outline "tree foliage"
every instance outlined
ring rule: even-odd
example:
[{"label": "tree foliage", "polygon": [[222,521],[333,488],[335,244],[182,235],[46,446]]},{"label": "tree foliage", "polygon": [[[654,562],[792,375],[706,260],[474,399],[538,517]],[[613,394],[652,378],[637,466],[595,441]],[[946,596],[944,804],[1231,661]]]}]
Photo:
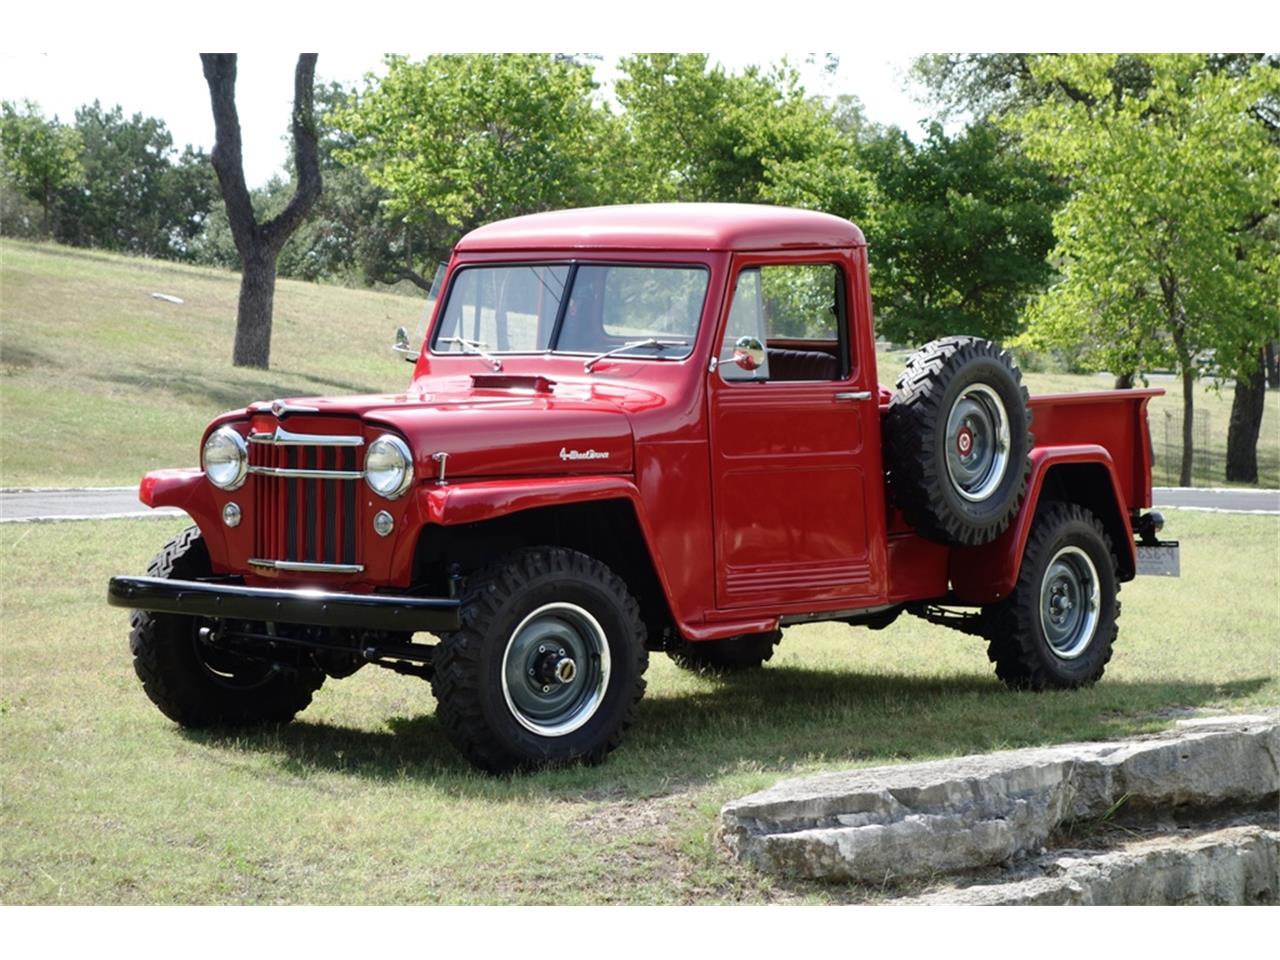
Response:
[{"label": "tree foliage", "polygon": [[1250,112],[1257,102],[1277,95],[1277,69],[1261,61],[1240,74],[1214,69],[1202,55],[1153,55],[1144,58],[1151,80],[1140,95],[1121,88],[1112,75],[1118,59],[1108,54],[1035,57],[1030,68],[1036,81],[1081,91],[1086,97],[1052,96],[1013,115],[1008,126],[1022,135],[1028,153],[1071,182],[1072,197],[1053,219],[1058,242],[1052,256],[1062,276],[1030,310],[1031,339],[1043,343],[1083,343],[1094,366],[1121,372],[1173,365],[1182,375],[1184,398],[1183,484],[1190,483],[1192,407],[1196,356],[1213,349],[1232,370],[1240,356],[1260,345],[1259,328],[1276,329],[1276,248],[1244,229],[1251,217],[1276,205],[1280,172],[1277,150]]},{"label": "tree foliage", "polygon": [[390,219],[419,224],[435,216],[450,228],[445,250],[465,231],[488,221],[554,208],[576,206],[597,201],[608,178],[599,146],[602,138],[601,118],[593,103],[592,69],[572,60],[544,55],[450,54],[413,62],[401,57],[388,57],[388,74],[378,82],[370,82],[350,109],[335,112],[335,128],[350,138],[334,154],[342,162],[360,167],[371,183],[385,191],[383,210]]},{"label": "tree foliage", "polygon": [[97,101],[76,111],[74,128],[81,141],[82,180],[61,189],[56,237],[60,242],[155,257],[190,259],[192,240],[199,234],[217,195],[207,155],[188,146],[179,153],[163,121],[138,114],[126,118],[118,105],[108,111]]},{"label": "tree foliage", "polygon": [[0,173],[23,195],[40,205],[43,219],[42,231],[47,236],[51,229],[54,203],[59,192],[82,181],[84,173],[80,158],[82,143],[77,131],[58,122],[57,118],[46,119],[36,104],[26,100],[19,106],[7,100],[0,103]]},{"label": "tree foliage", "polygon": [[980,122],[949,138],[938,123],[931,126],[925,141],[918,146],[894,127],[864,145],[860,156],[878,184],[876,217],[868,238],[874,250],[872,277],[879,334],[899,343],[916,344],[949,334],[970,333],[1000,342],[1017,334],[1026,302],[1046,285],[1053,274],[1044,256],[1053,245],[1051,218],[1067,192],[995,127]]}]

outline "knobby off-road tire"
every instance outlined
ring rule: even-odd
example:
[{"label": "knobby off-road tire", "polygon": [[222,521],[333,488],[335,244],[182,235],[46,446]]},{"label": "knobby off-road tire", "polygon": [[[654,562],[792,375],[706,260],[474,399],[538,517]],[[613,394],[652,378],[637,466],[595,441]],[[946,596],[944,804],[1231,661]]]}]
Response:
[{"label": "knobby off-road tire", "polygon": [[434,656],[433,692],[438,702],[437,713],[450,740],[472,764],[494,773],[573,762],[599,763],[620,744],[644,691],[648,656],[639,608],[623,581],[603,564],[579,552],[555,547],[524,548],[467,578],[462,603],[462,630],[442,635]]},{"label": "knobby off-road tire", "polygon": [[[286,723],[310,703],[313,693],[322,685],[325,675],[317,669],[282,669],[268,663],[250,660],[208,647],[197,637],[198,628],[216,623],[212,620],[134,610],[131,614],[130,644],[136,672],[148,697],[164,715],[185,727]],[[210,576],[211,570],[207,549],[197,527],[190,527],[171,540],[148,566],[148,576],[176,579],[194,579]]]},{"label": "knobby off-road tire", "polygon": [[772,657],[775,648],[782,638],[782,630],[776,630],[771,632],[744,635],[718,640],[698,642],[681,641],[667,650],[668,655],[678,666],[691,671],[710,675],[734,673],[759,668]]},{"label": "knobby off-road tire", "polygon": [[885,447],[891,493],[910,524],[927,538],[952,545],[979,545],[992,541],[1006,529],[1025,495],[1030,468],[1029,456],[1033,443],[1028,393],[1009,354],[991,342],[971,337],[950,337],[931,342],[912,355],[897,382],[885,425]]},{"label": "knobby off-road tire", "polygon": [[1077,688],[1097,682],[1112,654],[1120,611],[1117,562],[1111,542],[1100,520],[1089,511],[1075,504],[1052,503],[1042,506],[1034,522],[1015,587],[1006,601],[985,610],[989,659],[995,663],[997,676],[1013,689]]}]

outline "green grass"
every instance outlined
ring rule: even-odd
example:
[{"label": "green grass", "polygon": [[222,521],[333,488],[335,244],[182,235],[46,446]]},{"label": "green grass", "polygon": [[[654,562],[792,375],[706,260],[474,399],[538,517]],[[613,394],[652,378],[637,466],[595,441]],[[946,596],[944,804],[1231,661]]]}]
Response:
[{"label": "green grass", "polygon": [[830,624],[791,628],[773,661],[754,676],[719,681],[685,674],[655,654],[638,724],[608,764],[497,780],[476,774],[452,751],[435,719],[428,684],[371,667],[344,681],[330,681],[294,725],[253,733],[183,732],[151,707],[132,672],[126,645],[126,613],[104,605],[106,578],[116,572],[138,572],[180,524],[165,520],[0,525],[0,617],[0,904],[216,903],[824,903],[875,900],[879,890],[789,882],[758,875],[728,859],[713,840],[720,805],[790,774],[1145,732],[1167,727],[1184,709],[1250,710],[1280,705],[1280,519],[1170,511],[1167,534],[1183,541],[1183,579],[1144,578],[1124,586],[1120,639],[1104,680],[1092,690],[1040,695],[1007,692],[995,679],[980,641],[905,617],[881,633]]},{"label": "green grass", "polygon": [[[400,390],[407,383],[408,367],[388,351],[395,326],[419,327],[424,309],[421,298],[282,280],[277,285],[271,371],[236,369],[230,363],[239,280],[230,272],[5,239],[0,242],[0,487],[132,485],[149,469],[196,464],[198,439],[211,417],[255,400],[291,395],[322,395]],[[1206,386],[1196,401],[1206,420],[1204,452],[1196,464],[1195,481],[1201,485],[1221,485],[1231,393]],[[1165,419],[1173,420],[1175,441],[1180,435],[1181,397],[1167,394],[1150,405],[1157,452],[1157,483],[1175,481],[1179,450],[1164,450]],[[1280,487],[1280,392],[1268,393],[1259,452],[1262,485]],[[1105,378],[1029,373],[1026,378],[1033,393],[1092,390],[1110,386]],[[892,384],[902,368],[905,353],[880,356],[880,380]],[[173,294],[186,301],[179,306],[150,298],[152,291]],[[1177,395],[1176,381],[1157,383]]]},{"label": "green grass", "polygon": [[[407,383],[408,366],[389,351],[395,326],[419,327],[425,301],[400,295],[280,280],[276,288],[271,371],[236,369],[230,364],[239,284],[238,273],[4,239],[0,244],[0,424],[0,486],[64,486],[133,484],[149,469],[197,464],[199,437],[212,416],[257,400],[288,396],[395,391]],[[152,291],[183,298],[181,305],[153,299]]]}]

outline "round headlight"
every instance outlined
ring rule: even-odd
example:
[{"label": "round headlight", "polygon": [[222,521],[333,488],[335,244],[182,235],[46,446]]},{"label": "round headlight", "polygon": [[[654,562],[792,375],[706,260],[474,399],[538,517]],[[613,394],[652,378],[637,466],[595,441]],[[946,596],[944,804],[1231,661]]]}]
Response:
[{"label": "round headlight", "polygon": [[409,487],[413,478],[412,462],[410,452],[405,442],[398,437],[390,434],[384,434],[370,444],[365,457],[365,477],[370,488],[379,495],[387,499],[394,499],[402,495]]},{"label": "round headlight", "polygon": [[223,426],[211,434],[205,443],[202,458],[204,472],[213,484],[223,490],[233,490],[239,488],[244,482],[247,470],[247,446],[243,437],[235,430],[229,426]]}]

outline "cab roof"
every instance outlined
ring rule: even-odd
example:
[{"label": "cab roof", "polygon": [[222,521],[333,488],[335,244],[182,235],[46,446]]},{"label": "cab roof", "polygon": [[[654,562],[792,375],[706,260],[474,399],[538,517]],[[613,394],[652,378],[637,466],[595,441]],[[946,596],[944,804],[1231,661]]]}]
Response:
[{"label": "cab roof", "polygon": [[535,214],[499,221],[471,231],[456,246],[458,252],[486,252],[552,250],[647,250],[734,251],[821,248],[844,248],[866,245],[862,231],[848,220],[820,212],[762,205],[707,203],[668,203],[583,208]]}]

